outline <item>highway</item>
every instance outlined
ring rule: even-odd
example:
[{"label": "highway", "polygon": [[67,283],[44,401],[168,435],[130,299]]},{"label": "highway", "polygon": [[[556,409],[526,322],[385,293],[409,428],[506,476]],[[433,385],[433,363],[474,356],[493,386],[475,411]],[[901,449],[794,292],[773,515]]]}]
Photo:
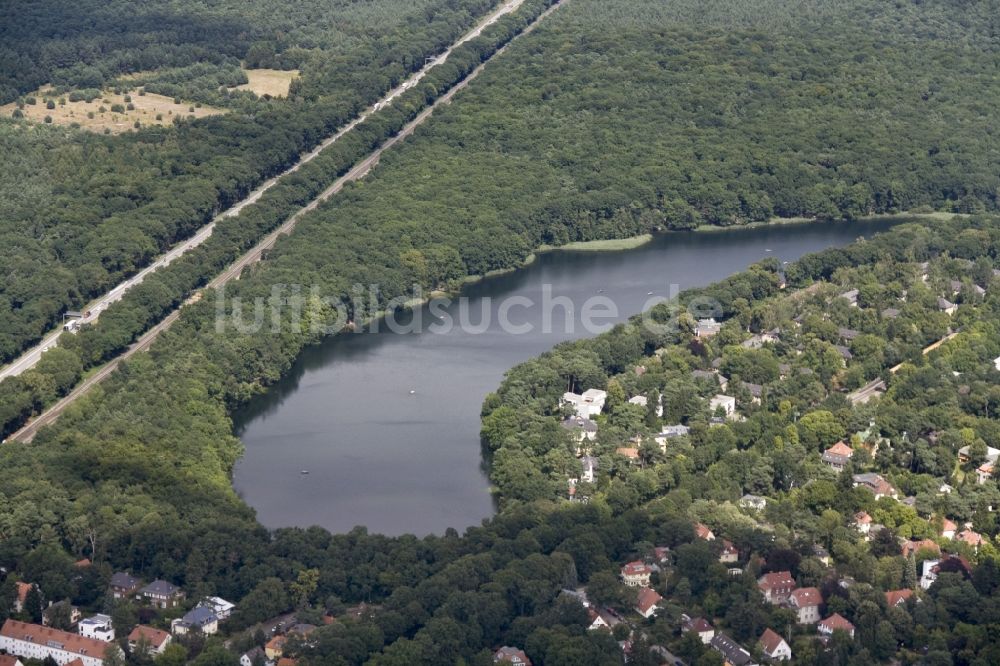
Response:
[{"label": "highway", "polygon": [[[322,151],[334,143],[375,112],[392,102],[395,98],[420,81],[432,67],[445,62],[455,48],[479,36],[486,27],[496,22],[500,17],[515,10],[522,4],[524,0],[507,0],[487,15],[446,50],[425,63],[424,67],[395,87],[337,132],[306,153],[289,169],[265,181],[244,198],[218,215],[189,238],[177,244],[140,271],[84,306],[80,311],[89,314],[78,321],[82,324],[93,324],[107,307],[120,300],[131,287],[142,282],[146,277],[160,268],[168,265],[188,251],[203,243],[211,236],[217,222],[225,218],[237,215],[247,206],[257,202],[264,193],[286,176],[317,157]],[[44,352],[57,345],[58,339],[63,332],[62,323],[60,326],[46,333],[39,342],[27,350],[0,370],[0,381],[11,376],[17,376],[36,365]],[[324,192],[321,199],[330,195]]]},{"label": "highway", "polygon": [[[265,251],[273,247],[279,237],[292,232],[298,221],[307,213],[314,210],[324,201],[341,191],[347,183],[360,180],[376,166],[382,154],[409,136],[440,106],[449,103],[456,93],[464,88],[483,71],[492,60],[507,50],[509,44],[500,49],[413,119],[395,136],[388,139],[379,147],[359,162],[308,204],[300,209],[280,226],[209,282],[206,288],[218,288],[239,277],[246,267],[259,261]],[[145,333],[123,353],[110,361],[84,380],[67,395],[9,437],[6,441],[30,442],[41,428],[54,422],[65,409],[112,373],[120,363],[140,352],[148,350],[153,341],[176,321],[182,311],[183,305]],[[520,35],[528,34],[541,21],[568,0],[561,0],[536,18]],[[502,13],[517,7],[524,0],[512,0],[496,11],[500,12],[506,7],[511,7]],[[200,291],[185,302],[189,303],[201,297]],[[476,29],[480,32],[487,22]],[[490,23],[502,14],[496,14]]]}]

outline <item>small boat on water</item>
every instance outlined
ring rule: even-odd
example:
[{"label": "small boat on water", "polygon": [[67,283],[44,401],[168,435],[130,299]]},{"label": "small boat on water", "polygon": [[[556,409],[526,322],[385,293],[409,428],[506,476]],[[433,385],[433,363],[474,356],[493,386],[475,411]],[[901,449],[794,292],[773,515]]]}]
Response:
[{"label": "small boat on water", "polygon": [[300,473],[300,475],[308,475],[309,473],[309,471],[307,470],[301,470]]},{"label": "small boat on water", "polygon": [[648,293],[647,291],[647,295],[653,295],[654,293],[653,291],[649,291]]},{"label": "small boat on water", "polygon": [[409,392],[410,395],[412,395],[416,394],[416,391],[412,389]]}]

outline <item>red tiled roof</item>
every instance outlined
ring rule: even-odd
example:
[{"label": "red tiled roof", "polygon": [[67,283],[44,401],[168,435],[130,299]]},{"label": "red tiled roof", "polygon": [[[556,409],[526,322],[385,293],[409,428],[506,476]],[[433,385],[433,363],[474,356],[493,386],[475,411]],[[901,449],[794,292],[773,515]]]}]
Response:
[{"label": "red tiled roof", "polygon": [[638,594],[638,599],[636,607],[643,614],[647,613],[650,609],[658,604],[663,598],[654,590],[650,588],[642,588]]},{"label": "red tiled roof", "polygon": [[758,587],[763,590],[781,588],[794,587],[796,583],[794,579],[789,571],[781,571],[764,574],[758,581]]},{"label": "red tiled roof", "polygon": [[815,587],[807,587],[794,590],[790,595],[790,599],[799,607],[817,606],[821,604],[823,600],[822,595],[819,589]]},{"label": "red tiled roof", "polygon": [[848,457],[853,456],[853,449],[842,441],[838,441],[837,443],[826,449],[825,453],[828,453]]},{"label": "red tiled roof", "polygon": [[0,655],[0,666],[16,666],[19,661],[18,657],[11,655],[7,655],[3,654],[5,655]]},{"label": "red tiled roof", "polygon": [[911,554],[923,549],[928,549],[940,554],[940,548],[937,543],[930,539],[924,539],[922,540],[908,540],[902,544],[901,549],[903,557],[907,557]]},{"label": "red tiled roof", "polygon": [[155,628],[144,625],[137,625],[128,636],[129,643],[137,643],[143,636],[151,646],[158,649],[166,641],[171,637],[169,633]]},{"label": "red tiled roof", "polygon": [[894,607],[912,597],[913,591],[909,589],[901,589],[899,590],[886,591],[885,596],[887,604],[890,608]]},{"label": "red tiled roof", "polygon": [[859,524],[871,524],[872,520],[871,516],[867,512],[863,511],[858,511],[854,516],[854,521]]},{"label": "red tiled roof", "polygon": [[714,535],[710,528],[702,523],[695,523],[695,534],[698,538],[705,539],[713,539]]},{"label": "red tiled roof", "polygon": [[33,585],[29,583],[18,581],[20,582],[16,582],[17,592],[17,597],[19,601],[23,604],[29,591],[32,589]]},{"label": "red tiled roof", "polygon": [[627,576],[647,575],[652,572],[652,568],[648,565],[641,561],[637,560],[626,564],[622,567],[621,572],[623,576],[629,575]]},{"label": "red tiled roof", "polygon": [[782,637],[768,627],[764,632],[759,640],[762,650],[769,656],[773,656],[780,646],[783,641]]},{"label": "red tiled roof", "polygon": [[985,540],[981,534],[971,530],[964,530],[956,535],[956,539],[966,543],[971,546],[977,547],[983,544]]},{"label": "red tiled roof", "polygon": [[0,635],[13,639],[25,641],[44,646],[52,642],[61,644],[64,650],[73,653],[102,659],[109,644],[102,641],[51,628],[8,619],[0,630]]},{"label": "red tiled roof", "polygon": [[702,633],[710,631],[714,631],[714,627],[705,618],[699,617],[693,619],[686,623],[686,628],[697,633]]},{"label": "red tiled roof", "polygon": [[820,622],[820,627],[826,628],[830,631],[841,630],[848,632],[852,632],[854,629],[854,625],[838,613],[837,612]]},{"label": "red tiled roof", "polygon": [[619,447],[616,449],[616,453],[630,459],[639,459],[639,452],[638,448],[632,447]]}]

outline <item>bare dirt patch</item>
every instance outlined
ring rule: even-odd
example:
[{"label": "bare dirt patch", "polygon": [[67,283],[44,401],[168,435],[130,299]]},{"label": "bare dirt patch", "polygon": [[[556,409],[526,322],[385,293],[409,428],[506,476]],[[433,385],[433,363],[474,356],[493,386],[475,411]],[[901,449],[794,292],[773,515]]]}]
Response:
[{"label": "bare dirt patch", "polygon": [[[24,117],[32,121],[43,123],[48,116],[53,124],[64,125],[78,124],[82,129],[97,132],[119,133],[133,130],[137,121],[143,126],[172,124],[174,118],[198,118],[224,113],[226,110],[181,101],[176,104],[173,98],[151,93],[140,95],[136,92],[116,94],[106,90],[101,97],[90,102],[82,101],[69,101],[68,95],[57,96],[47,87],[25,97],[35,97],[36,104],[26,104],[21,111]],[[0,106],[0,116],[11,117],[17,108],[16,103]],[[55,103],[53,109],[46,108],[49,100]]]},{"label": "bare dirt patch", "polygon": [[260,96],[267,95],[271,97],[284,97],[288,95],[291,81],[299,76],[299,70],[245,69],[249,82],[233,88],[237,90],[248,90]]}]

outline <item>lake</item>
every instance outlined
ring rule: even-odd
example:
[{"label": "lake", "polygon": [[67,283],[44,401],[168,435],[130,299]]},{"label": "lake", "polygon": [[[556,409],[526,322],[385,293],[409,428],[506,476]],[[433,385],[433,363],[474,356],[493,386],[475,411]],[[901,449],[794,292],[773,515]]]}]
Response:
[{"label": "lake", "polygon": [[[437,322],[458,319],[460,303],[430,312],[426,306],[412,315],[424,323],[424,332],[381,332],[336,336],[304,351],[286,377],[235,414],[236,431],[247,449],[234,471],[234,486],[266,527],[318,525],[338,533],[359,525],[385,535],[442,533],[451,526],[460,532],[494,513],[479,441],[481,403],[488,392],[496,389],[508,369],[566,340],[594,334],[581,326],[582,303],[598,294],[615,302],[617,314],[601,321],[620,321],[643,310],[653,297],[669,296],[672,284],[681,289],[710,284],[768,256],[788,262],[810,252],[841,245],[888,228],[899,220],[873,220],[854,223],[783,225],[709,233],[669,233],[638,249],[615,252],[560,251],[542,254],[528,268],[471,284],[462,293],[471,326],[452,326],[448,333],[427,331]],[[568,296],[573,306],[551,310],[558,325],[543,332],[544,309],[540,304],[548,293],[550,299]],[[500,308],[505,308],[509,323],[532,331],[513,335],[499,321]],[[526,307],[525,297],[539,306]],[[567,311],[574,325],[565,325]]]}]

